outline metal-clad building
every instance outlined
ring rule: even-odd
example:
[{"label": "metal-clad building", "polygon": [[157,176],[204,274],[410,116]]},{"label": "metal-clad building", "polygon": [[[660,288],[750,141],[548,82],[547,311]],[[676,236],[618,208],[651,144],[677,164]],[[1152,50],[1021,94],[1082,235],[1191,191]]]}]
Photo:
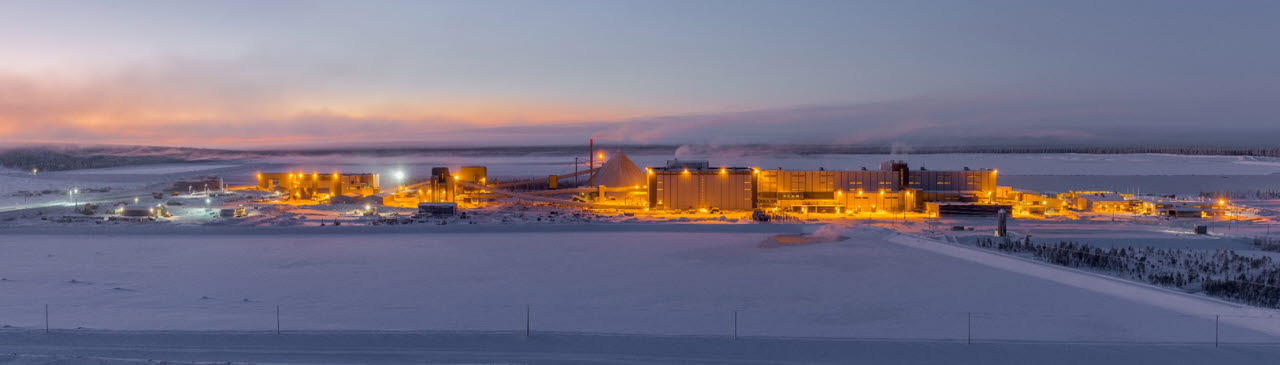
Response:
[{"label": "metal-clad building", "polygon": [[280,187],[289,190],[291,196],[297,199],[305,199],[329,197],[350,193],[358,193],[362,195],[370,195],[379,192],[379,175],[367,173],[355,174],[326,174],[314,173],[308,174],[299,172],[297,173],[260,173],[256,175],[258,187],[264,190],[268,190]]},{"label": "metal-clad building", "polygon": [[[992,198],[996,190],[997,172],[993,170],[966,170],[962,171],[907,171],[908,188],[918,190],[920,195],[918,201],[923,202],[972,202]],[[920,209],[922,206],[915,206],[911,209]]]},{"label": "metal-clad building", "polygon": [[696,166],[692,169],[675,166],[668,168],[655,168],[647,170],[650,209],[663,210],[704,209],[718,208],[724,210],[749,210],[756,208],[755,195],[755,177],[752,169],[744,168],[729,168],[711,169],[704,166]]},{"label": "metal-clad building", "polygon": [[970,171],[909,171],[905,162],[895,161],[884,163],[880,171],[810,171],[758,170],[746,168],[713,168],[703,161],[672,161],[664,167],[648,169],[650,209],[707,209],[744,210],[762,208],[802,212],[859,212],[921,210],[925,201],[973,201],[987,196],[996,190],[996,172],[992,170]]},{"label": "metal-clad building", "polygon": [[757,197],[760,207],[799,211],[842,211],[846,209],[855,209],[859,211],[900,209],[899,194],[901,187],[901,174],[897,171],[803,171],[765,170],[759,172],[759,185]]}]

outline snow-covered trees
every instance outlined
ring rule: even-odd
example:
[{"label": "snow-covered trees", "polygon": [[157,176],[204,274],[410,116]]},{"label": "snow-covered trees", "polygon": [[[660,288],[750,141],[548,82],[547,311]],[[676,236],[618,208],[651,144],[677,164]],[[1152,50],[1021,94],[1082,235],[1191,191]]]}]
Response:
[{"label": "snow-covered trees", "polygon": [[[1002,239],[982,238],[975,243],[979,247],[1032,257],[1036,259],[1062,266],[1085,268],[1152,284],[1177,288],[1190,292],[1201,291],[1205,294],[1263,307],[1280,308],[1280,265],[1269,256],[1240,255],[1230,250],[1170,250],[1147,247],[1136,249],[1132,247],[1103,249],[1086,244],[1063,241],[1052,244],[1041,244],[1023,240],[1006,241]],[[1280,250],[1280,242],[1266,237],[1254,239],[1255,245],[1263,249]]]}]

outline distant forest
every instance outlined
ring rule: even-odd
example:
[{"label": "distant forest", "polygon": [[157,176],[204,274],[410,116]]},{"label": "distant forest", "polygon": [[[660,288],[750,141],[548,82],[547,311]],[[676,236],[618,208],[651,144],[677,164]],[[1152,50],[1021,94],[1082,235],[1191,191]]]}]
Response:
[{"label": "distant forest", "polygon": [[[586,155],[587,146],[493,146],[471,147],[418,147],[408,146],[381,148],[363,147],[283,150],[227,150],[173,147],[139,146],[115,146],[42,145],[17,147],[0,150],[0,167],[29,170],[53,171],[166,163],[230,160],[276,156],[341,154],[364,156],[430,155],[481,156],[562,156]],[[746,155],[760,155],[874,154],[893,155],[967,153],[1010,154],[1068,153],[1087,154],[1159,154],[1280,157],[1280,147],[1152,146],[1083,146],[1079,145],[1007,146],[913,146],[891,145],[623,145],[596,144],[596,150],[608,151],[621,149],[632,155],[705,155],[723,153]]]}]

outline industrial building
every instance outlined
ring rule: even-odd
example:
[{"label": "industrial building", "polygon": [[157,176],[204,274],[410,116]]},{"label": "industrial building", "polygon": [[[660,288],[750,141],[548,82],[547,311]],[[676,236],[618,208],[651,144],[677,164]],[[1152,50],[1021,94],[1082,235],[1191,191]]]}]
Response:
[{"label": "industrial building", "polygon": [[296,172],[298,173],[258,173],[256,177],[258,188],[264,190],[281,189],[294,199],[328,199],[332,197],[347,194],[366,196],[376,194],[380,191],[379,175],[367,173],[355,174],[342,174],[338,173],[326,174]]},{"label": "industrial building", "polygon": [[1076,209],[1084,211],[1090,211],[1104,213],[1118,213],[1133,212],[1137,210],[1139,202],[1131,200],[1131,196],[1105,191],[1071,191],[1063,197],[1071,200]]},{"label": "industrial building", "polygon": [[890,161],[882,164],[879,171],[831,171],[820,169],[815,171],[765,170],[742,167],[711,167],[707,161],[691,161],[669,160],[665,167],[648,168],[649,209],[658,210],[732,210],[773,209],[796,212],[823,212],[836,213],[921,211],[924,203],[931,201],[976,203],[989,201],[996,188],[997,172],[992,170],[936,171],[910,171],[904,161]]},{"label": "industrial building", "polygon": [[742,167],[725,167],[712,169],[707,161],[688,161],[670,160],[665,167],[648,169],[647,177],[649,208],[658,210],[698,209],[749,210],[758,207],[755,179],[758,171]]},{"label": "industrial building", "polygon": [[1225,201],[1196,201],[1169,199],[1156,198],[1154,199],[1139,199],[1140,207],[1139,212],[1143,214],[1165,216],[1179,218],[1199,218],[1214,217],[1223,215],[1228,207]]}]

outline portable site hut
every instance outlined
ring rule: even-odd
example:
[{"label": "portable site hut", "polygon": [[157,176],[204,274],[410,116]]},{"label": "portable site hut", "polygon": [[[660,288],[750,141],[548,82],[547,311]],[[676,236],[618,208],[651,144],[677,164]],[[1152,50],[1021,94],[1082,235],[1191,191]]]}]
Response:
[{"label": "portable site hut", "polygon": [[1012,211],[1012,205],[992,204],[980,204],[957,202],[925,202],[925,211],[928,215],[936,217],[965,216],[996,216],[1003,212],[1007,212]]},{"label": "portable site hut", "polygon": [[162,217],[168,215],[167,209],[163,206],[137,205],[127,205],[121,209],[120,215],[124,217],[138,217],[142,218],[147,217]]},{"label": "portable site hut", "polygon": [[242,207],[235,208],[225,208],[221,209],[219,213],[220,217],[229,218],[237,218],[246,216],[246,210]]}]

